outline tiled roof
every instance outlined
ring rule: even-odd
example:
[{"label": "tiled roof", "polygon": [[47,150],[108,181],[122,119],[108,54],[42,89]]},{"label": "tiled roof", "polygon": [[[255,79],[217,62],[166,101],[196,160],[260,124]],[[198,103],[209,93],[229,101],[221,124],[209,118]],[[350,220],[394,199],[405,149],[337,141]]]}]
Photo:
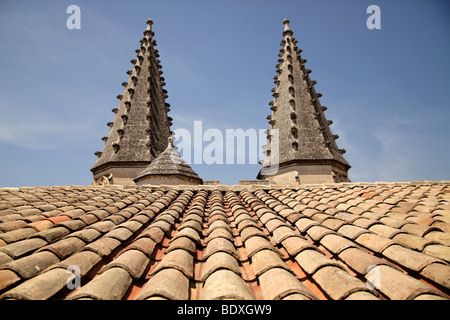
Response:
[{"label": "tiled roof", "polygon": [[265,299],[448,299],[450,290],[450,184],[446,182],[416,182],[410,183],[337,184],[310,186],[212,186],[182,187],[89,187],[81,186],[59,187],[0,188],[0,298],[7,299]]},{"label": "tiled roof", "polygon": [[202,180],[194,170],[184,161],[180,155],[177,147],[173,145],[173,139],[169,138],[168,146],[157,158],[140,173],[138,175],[134,180],[136,182],[150,176],[169,175],[178,175],[188,177],[196,180],[199,182],[196,184],[201,184]]}]

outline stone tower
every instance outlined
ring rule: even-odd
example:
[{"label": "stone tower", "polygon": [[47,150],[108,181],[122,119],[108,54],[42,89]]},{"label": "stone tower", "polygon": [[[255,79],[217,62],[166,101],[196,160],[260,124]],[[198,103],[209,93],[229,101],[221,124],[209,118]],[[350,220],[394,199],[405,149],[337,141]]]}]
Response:
[{"label": "stone tower", "polygon": [[111,128],[107,137],[102,138],[105,142],[102,152],[94,152],[99,157],[91,169],[94,176],[93,184],[116,184],[125,185],[134,184],[133,179],[144,169],[161,153],[166,149],[168,140],[171,135],[170,127],[172,119],[168,117],[169,105],[165,101],[167,97],[167,91],[163,88],[165,84],[163,77],[156,43],[152,29],[153,22],[149,18],[143,38],[140,42],[140,49],[136,50],[137,55],[136,59],[130,60],[134,68],[126,73],[129,75],[128,82],[121,83],[125,87],[123,94],[117,96],[120,102],[117,108],[112,109],[114,120],[107,125]]},{"label": "stone tower", "polygon": [[274,77],[276,86],[272,91],[274,99],[269,103],[272,114],[267,117],[270,126],[267,132],[267,143],[265,153],[265,158],[257,178],[267,180],[277,184],[307,184],[341,182],[349,181],[348,176],[349,164],[343,156],[345,150],[339,149],[336,142],[339,136],[332,134],[330,127],[332,121],[326,119],[324,112],[327,108],[321,105],[319,99],[322,95],[314,90],[314,86],[317,82],[309,77],[311,70],[305,67],[306,60],[301,57],[302,50],[297,47],[297,41],[293,36],[293,32],[289,26],[289,20],[285,19],[283,36],[277,68],[278,75]]}]

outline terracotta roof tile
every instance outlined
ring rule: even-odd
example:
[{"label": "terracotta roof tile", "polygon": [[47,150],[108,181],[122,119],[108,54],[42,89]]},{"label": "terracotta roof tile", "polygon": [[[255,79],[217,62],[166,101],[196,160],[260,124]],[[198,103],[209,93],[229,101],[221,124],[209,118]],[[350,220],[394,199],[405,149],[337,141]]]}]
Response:
[{"label": "terracotta roof tile", "polygon": [[309,250],[304,250],[299,253],[295,258],[295,259],[304,271],[310,275],[313,275],[316,271],[325,266],[330,266],[343,267],[335,261],[334,261],[327,257],[322,253],[317,250],[313,250],[307,249]]},{"label": "terracotta roof tile", "polygon": [[[43,251],[49,251],[55,254],[58,258],[62,260],[69,256],[76,251],[84,246],[86,242],[76,237],[69,237],[56,242],[45,246],[36,251],[38,252]],[[29,239],[32,240],[34,239]]]},{"label": "terracotta roof tile", "polygon": [[243,279],[234,272],[227,269],[220,269],[215,272],[207,278],[204,284],[202,299],[205,300],[222,300],[226,299],[239,300],[253,300],[254,298],[250,292]]},{"label": "terracotta roof tile", "polygon": [[310,291],[298,280],[289,272],[283,268],[272,268],[264,273],[259,277],[259,281],[261,286],[262,297],[267,300],[278,300],[283,299],[291,295],[296,294],[295,300],[315,300],[318,298]]},{"label": "terracotta roof tile", "polygon": [[430,245],[426,245],[423,249],[422,252],[426,254],[446,261],[446,262],[450,262],[450,249],[448,246],[437,244],[428,244]]},{"label": "terracotta roof tile", "polygon": [[427,293],[440,295],[433,287],[429,286],[422,282],[407,275],[400,271],[388,266],[381,265],[371,269],[367,274],[366,277],[382,294],[393,300],[399,300],[414,299],[417,295]]},{"label": "terracotta roof tile", "polygon": [[148,299],[154,297],[162,297],[167,299],[176,300],[187,300],[189,297],[189,280],[183,273],[176,269],[172,268],[164,269],[153,275],[143,287],[137,295],[135,299],[138,300],[143,300]]},{"label": "terracotta roof tile", "polygon": [[357,292],[364,291],[368,291],[367,284],[356,278],[352,276],[346,272],[334,266],[325,266],[316,272],[312,277],[319,285],[330,297],[330,298],[335,300],[340,299],[344,299],[351,294]]},{"label": "terracotta roof tile", "polygon": [[17,259],[21,257],[26,254],[36,250],[41,247],[45,246],[47,243],[46,241],[38,238],[32,239],[27,239],[19,241],[0,247],[0,251],[5,253],[13,259]]},{"label": "terracotta roof tile", "polygon": [[[5,299],[397,299],[448,299],[450,292],[450,258],[449,201],[448,183],[409,183],[341,184],[304,187],[268,186],[216,186],[206,189],[202,187],[87,187],[79,186],[0,189],[0,298]],[[73,275],[68,270],[75,265],[80,269],[80,287],[71,290],[68,285]]]},{"label": "terracotta roof tile", "polygon": [[125,270],[121,268],[111,268],[93,279],[91,281],[68,296],[68,299],[72,300],[84,298],[90,298],[98,300],[119,300],[123,298],[133,280],[129,273]]},{"label": "terracotta roof tile", "polygon": [[149,257],[139,250],[130,249],[124,252],[117,257],[112,261],[106,265],[100,270],[99,274],[102,274],[108,270],[114,268],[121,268],[125,270],[135,279],[139,279],[142,275],[147,267],[150,260]]},{"label": "terracotta roof tile", "polygon": [[11,270],[18,274],[23,279],[28,279],[33,277],[39,274],[43,270],[52,265],[59,262],[59,258],[54,254],[48,251],[44,251],[27,256],[13,261],[2,266],[1,269],[6,269]]},{"label": "terracotta roof tile", "polygon": [[204,282],[211,274],[220,269],[226,269],[230,270],[234,272],[241,277],[241,273],[238,262],[235,257],[225,252],[217,252],[207,258],[205,265],[204,265],[202,274],[200,278],[200,281]]},{"label": "terracotta roof tile", "polygon": [[34,300],[42,300],[49,299],[65,286],[67,283],[67,279],[69,276],[65,269],[57,268],[36,276],[6,292],[2,297],[4,299]]}]

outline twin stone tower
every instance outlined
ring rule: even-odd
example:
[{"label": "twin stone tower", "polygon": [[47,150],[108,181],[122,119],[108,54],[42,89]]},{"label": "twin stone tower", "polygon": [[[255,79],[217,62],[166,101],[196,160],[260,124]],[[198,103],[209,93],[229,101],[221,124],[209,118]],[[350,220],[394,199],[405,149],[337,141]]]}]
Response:
[{"label": "twin stone tower", "polygon": [[[130,79],[122,84],[125,88],[123,94],[117,96],[120,102],[117,108],[112,109],[114,120],[108,123],[110,130],[108,136],[101,139],[105,142],[102,152],[95,152],[98,158],[91,169],[94,185],[197,185],[205,183],[181,157],[173,143],[172,118],[168,116],[170,106],[166,101],[168,95],[164,88],[165,82],[152,27],[153,21],[149,19],[135,59],[131,60],[134,67],[127,72]],[[310,79],[311,70],[305,67],[306,60],[301,57],[302,50],[297,47],[297,42],[289,25],[289,20],[285,19],[283,35],[277,68],[277,74],[274,78],[276,87],[272,89],[274,99],[269,104],[271,113],[267,118],[270,126],[267,132],[267,143],[264,150],[265,156],[256,179],[262,182],[285,185],[347,182],[350,165],[343,156],[344,150],[338,148],[336,141],[337,135],[332,134],[330,127],[333,121],[327,120],[324,112],[327,108],[321,105],[319,99],[322,95],[314,90],[315,81]]]}]

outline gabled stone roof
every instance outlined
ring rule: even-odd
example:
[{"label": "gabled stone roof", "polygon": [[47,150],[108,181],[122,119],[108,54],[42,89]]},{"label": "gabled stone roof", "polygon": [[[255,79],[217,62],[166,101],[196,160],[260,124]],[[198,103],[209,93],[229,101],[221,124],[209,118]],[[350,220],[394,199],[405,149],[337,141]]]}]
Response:
[{"label": "gabled stone roof", "polygon": [[168,140],[168,145],[165,151],[163,152],[134,179],[135,183],[136,182],[149,176],[163,175],[170,176],[182,176],[187,177],[198,180],[198,184],[202,184],[202,180],[192,168],[183,160],[178,151],[177,147],[173,147],[173,140],[170,136]]}]

